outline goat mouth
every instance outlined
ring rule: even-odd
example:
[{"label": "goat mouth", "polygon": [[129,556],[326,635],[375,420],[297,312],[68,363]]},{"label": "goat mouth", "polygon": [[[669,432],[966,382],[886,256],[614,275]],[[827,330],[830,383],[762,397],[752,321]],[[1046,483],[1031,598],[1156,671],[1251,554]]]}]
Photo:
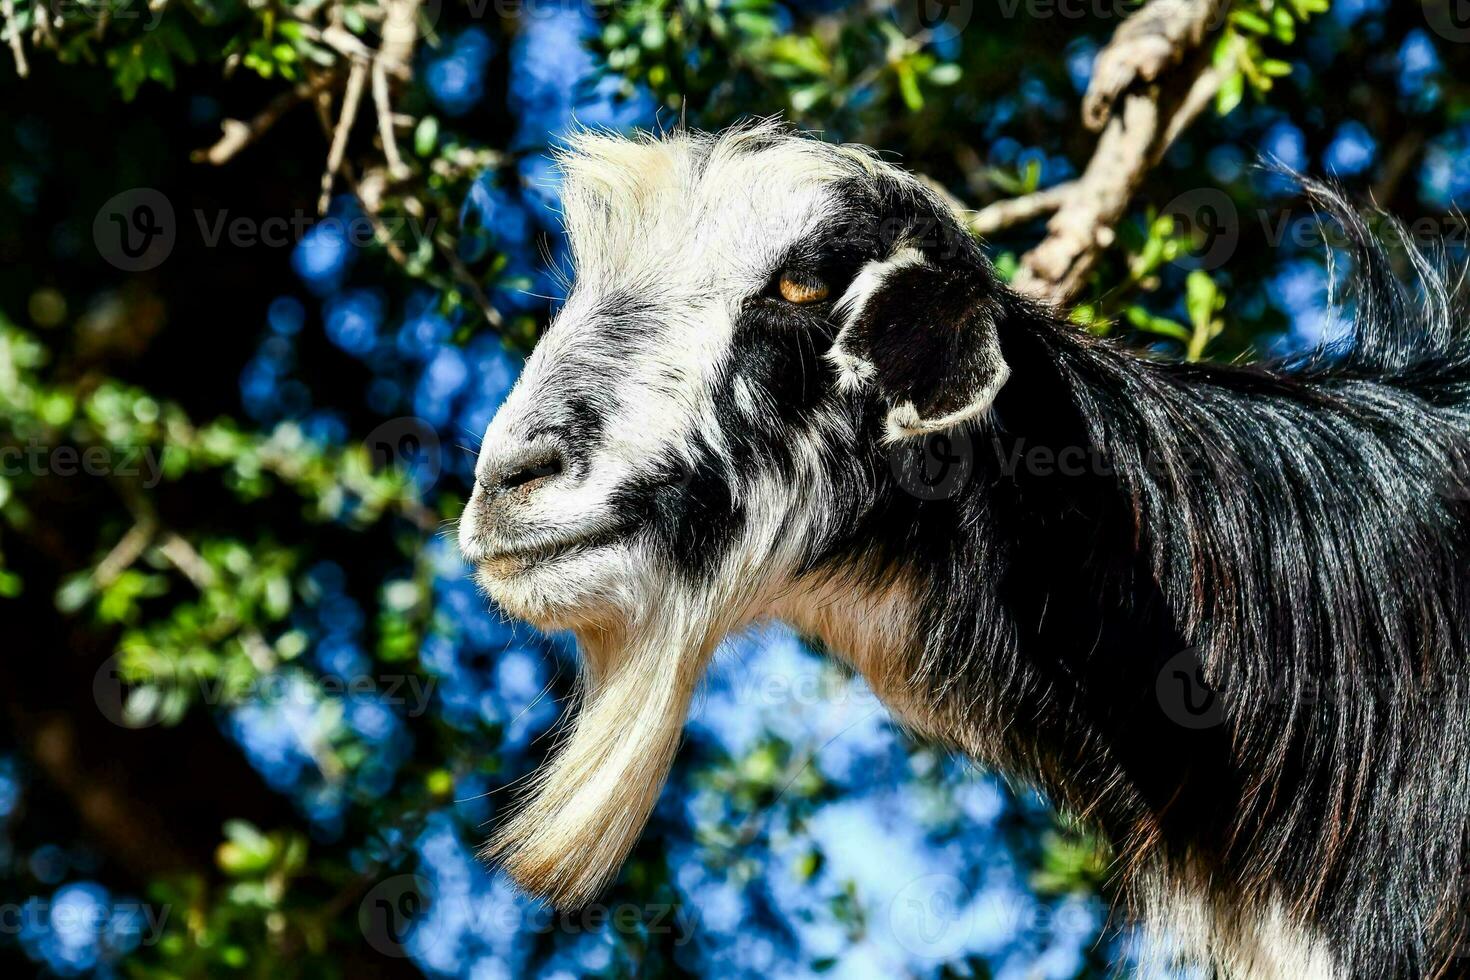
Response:
[{"label": "goat mouth", "polygon": [[482,568],[501,575],[510,575],[605,548],[622,540],[625,535],[620,531],[607,531],[568,537],[552,542],[527,543],[489,550],[475,558],[475,563]]}]

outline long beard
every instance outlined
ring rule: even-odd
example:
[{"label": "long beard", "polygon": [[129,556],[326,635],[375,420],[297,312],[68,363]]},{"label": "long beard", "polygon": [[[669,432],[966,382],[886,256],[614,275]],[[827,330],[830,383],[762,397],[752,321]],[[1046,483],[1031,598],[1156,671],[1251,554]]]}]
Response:
[{"label": "long beard", "polygon": [[551,901],[557,908],[574,909],[588,904],[608,885],[640,836],[672,765],[692,698],[718,636],[706,618],[666,608],[647,620],[649,627],[624,636],[619,643],[582,638],[588,668],[584,673],[583,706],[561,748],[533,779],[520,810],[482,849],[482,857],[499,860],[520,886]]}]

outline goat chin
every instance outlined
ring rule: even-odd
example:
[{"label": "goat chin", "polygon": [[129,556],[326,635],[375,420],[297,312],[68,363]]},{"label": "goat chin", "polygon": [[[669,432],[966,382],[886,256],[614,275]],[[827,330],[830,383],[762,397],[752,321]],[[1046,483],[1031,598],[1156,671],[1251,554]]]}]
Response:
[{"label": "goat chin", "polygon": [[669,616],[646,630],[623,634],[614,640],[604,635],[580,637],[589,669],[584,674],[583,704],[565,741],[554,757],[535,776],[520,810],[482,849],[482,857],[499,860],[518,885],[563,910],[584,907],[611,881],[639,837],[670,771],[696,686],[714,646],[707,628],[687,616]]}]

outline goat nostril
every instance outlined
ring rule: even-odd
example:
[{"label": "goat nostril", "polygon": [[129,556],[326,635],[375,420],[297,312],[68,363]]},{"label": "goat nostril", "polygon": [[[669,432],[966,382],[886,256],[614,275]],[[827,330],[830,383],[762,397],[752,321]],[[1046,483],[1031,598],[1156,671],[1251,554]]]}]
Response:
[{"label": "goat nostril", "polygon": [[506,492],[558,476],[566,471],[565,458],[560,450],[552,446],[535,450],[505,462],[498,479],[487,480],[487,488],[493,492]]},{"label": "goat nostril", "polygon": [[546,478],[558,475],[562,472],[562,465],[559,457],[554,457],[544,463],[527,466],[510,474],[503,480],[502,485],[505,489],[511,489]]}]

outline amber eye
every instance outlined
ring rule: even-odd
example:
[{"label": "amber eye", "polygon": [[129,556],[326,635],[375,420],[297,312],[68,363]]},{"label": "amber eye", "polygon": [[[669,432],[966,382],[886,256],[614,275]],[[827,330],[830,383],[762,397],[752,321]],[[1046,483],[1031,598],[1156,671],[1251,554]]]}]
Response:
[{"label": "amber eye", "polygon": [[783,299],[794,304],[806,304],[818,302],[827,298],[829,291],[828,287],[825,283],[815,280],[800,282],[783,273],[777,286]]}]

